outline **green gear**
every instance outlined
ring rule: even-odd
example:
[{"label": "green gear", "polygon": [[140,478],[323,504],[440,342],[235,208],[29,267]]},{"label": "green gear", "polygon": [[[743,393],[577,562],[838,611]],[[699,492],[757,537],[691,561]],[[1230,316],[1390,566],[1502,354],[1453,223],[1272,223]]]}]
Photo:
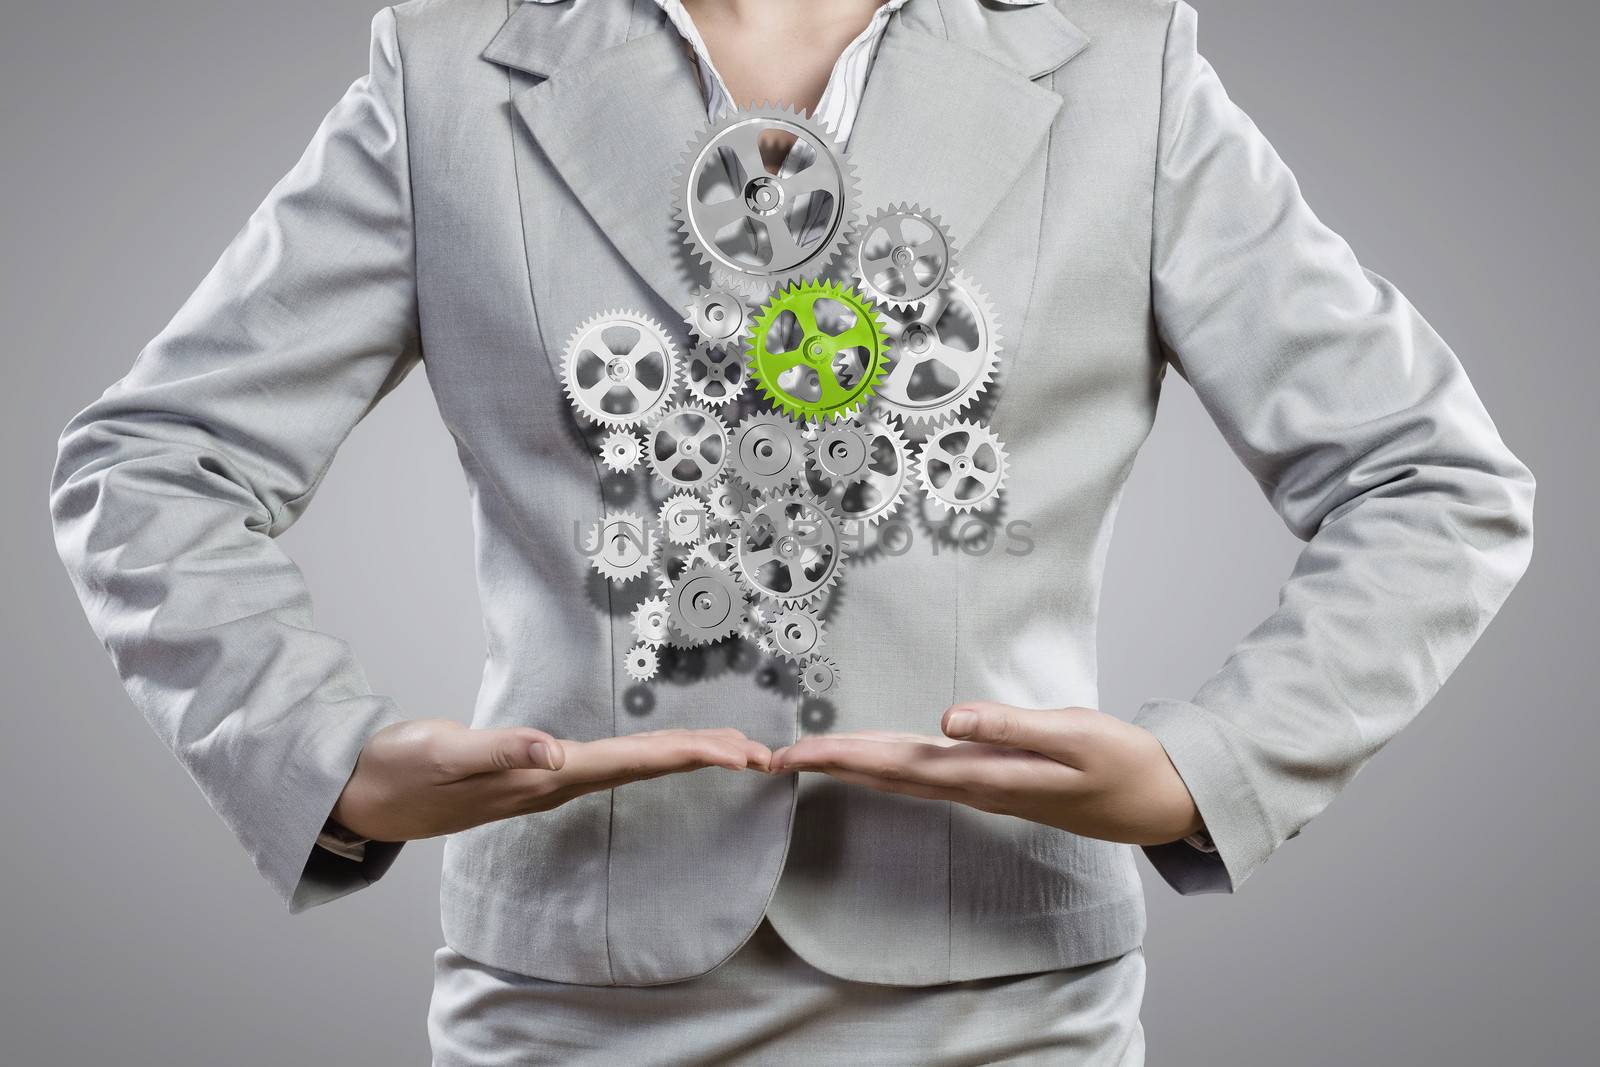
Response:
[{"label": "green gear", "polygon": [[[845,418],[857,412],[874,395],[888,367],[890,340],[872,302],[853,288],[832,280],[795,282],[773,295],[755,316],[747,341],[751,379],[776,408],[801,421]],[[825,299],[839,304],[853,314],[854,323],[837,334],[827,332],[817,324],[815,310],[818,301]],[[768,347],[771,329],[785,313],[793,315],[801,334],[794,346],[778,351]],[[861,374],[848,385],[840,381],[834,362],[837,353],[853,348],[861,353]],[[807,387],[802,395],[780,383],[780,376],[802,366],[813,372],[803,376]]]}]

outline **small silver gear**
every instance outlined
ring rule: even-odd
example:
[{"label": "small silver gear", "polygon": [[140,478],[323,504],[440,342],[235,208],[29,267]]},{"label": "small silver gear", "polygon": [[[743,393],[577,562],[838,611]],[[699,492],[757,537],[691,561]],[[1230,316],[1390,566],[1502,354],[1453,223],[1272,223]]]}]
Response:
[{"label": "small silver gear", "polygon": [[648,644],[639,644],[632,647],[626,656],[624,667],[629,677],[636,681],[645,682],[654,678],[658,670],[659,662],[657,650]]},{"label": "small silver gear", "polygon": [[684,382],[686,390],[693,398],[710,407],[722,407],[736,400],[743,391],[748,380],[748,369],[740,352],[702,342],[695,346],[685,363]]},{"label": "small silver gear", "polygon": [[877,401],[882,408],[909,423],[935,424],[955,417],[984,392],[994,376],[1000,349],[994,309],[982,291],[966,276],[957,272],[936,292],[911,311],[887,310],[885,328],[893,343],[894,359],[877,391]]},{"label": "small silver gear", "polygon": [[953,270],[955,250],[943,223],[934,215],[914,204],[904,203],[877,211],[866,220],[852,249],[850,266],[864,293],[887,308],[909,309],[937,290]]},{"label": "small silver gear", "polygon": [[960,421],[937,429],[923,442],[917,463],[919,479],[928,498],[949,512],[960,513],[986,508],[998,499],[1006,479],[1008,458],[1000,439],[986,426],[972,421]]},{"label": "small silver gear", "polygon": [[562,364],[563,387],[576,413],[598,425],[616,428],[636,426],[652,419],[670,404],[678,384],[681,368],[678,350],[662,325],[652,318],[636,311],[613,310],[590,317],[576,327],[566,344]]},{"label": "small silver gear", "polygon": [[627,582],[643,575],[649,570],[657,547],[656,533],[642,518],[631,512],[609,512],[590,526],[585,542],[585,551],[593,568],[611,581]]},{"label": "small silver gear", "polygon": [[876,525],[895,513],[905,499],[911,480],[911,460],[908,443],[893,421],[873,410],[861,422],[858,429],[867,438],[869,456],[864,476],[852,483],[833,482],[816,488],[826,504],[848,524]]},{"label": "small silver gear", "polygon": [[809,433],[811,463],[814,469],[826,477],[831,484],[851,485],[868,477],[872,457],[872,442],[860,426],[854,423],[834,422],[815,426]]},{"label": "small silver gear", "polygon": [[789,486],[803,475],[806,461],[806,441],[800,429],[786,417],[775,413],[757,413],[749,416],[739,423],[733,435],[730,448],[732,472],[754,490],[771,490]]},{"label": "small silver gear", "polygon": [[728,569],[698,563],[690,565],[674,583],[668,598],[669,622],[672,633],[671,643],[679,647],[690,647],[707,644],[735,635],[746,620],[745,599],[737,582]]},{"label": "small silver gear", "polygon": [[678,489],[704,489],[715,483],[724,471],[728,457],[729,437],[727,429],[718,417],[707,409],[691,404],[680,404],[666,411],[654,424],[647,438],[646,453],[656,477],[668,487]]},{"label": "small silver gear", "polygon": [[839,673],[837,665],[831,658],[819,657],[805,664],[801,672],[802,684],[808,693],[815,696],[821,696],[833,690],[838,682]]},{"label": "small silver gear", "polygon": [[845,558],[843,522],[818,498],[805,490],[790,488],[759,500],[740,520],[733,565],[741,581],[754,593],[769,598],[784,607],[805,604],[825,594],[839,579]]},{"label": "small silver gear", "polygon": [[[692,253],[708,266],[721,286],[756,294],[801,277],[822,275],[849,238],[857,199],[855,175],[839,143],[818,123],[791,108],[766,105],[758,108],[733,110],[689,144],[676,178],[674,193],[677,224]],[[776,175],[769,170],[760,150],[761,135],[772,130],[795,139]]]},{"label": "small silver gear", "polygon": [[739,342],[750,324],[750,307],[739,294],[726,290],[697,288],[686,310],[685,321],[696,336],[709,344],[740,348]]},{"label": "small silver gear", "polygon": [[703,501],[687,492],[678,492],[668,497],[661,505],[657,519],[659,527],[666,538],[675,544],[689,546],[697,544],[705,537],[710,523],[710,518],[706,505]]},{"label": "small silver gear", "polygon": [[[734,478],[725,478],[707,490],[707,504],[711,514],[719,523],[728,524],[735,523],[753,501],[752,493],[741,480]],[[737,460],[731,464],[737,474]]]},{"label": "small silver gear", "polygon": [[768,628],[770,642],[777,654],[797,664],[821,652],[824,642],[824,625],[815,610],[807,607],[781,608],[774,616]]},{"label": "small silver gear", "polygon": [[667,601],[664,596],[649,597],[636,606],[632,614],[632,629],[637,640],[643,644],[657,646],[666,642],[670,636]]},{"label": "small silver gear", "polygon": [[627,430],[618,430],[608,434],[601,443],[599,454],[601,461],[607,468],[616,473],[626,473],[636,468],[644,457],[644,443],[634,432]]}]

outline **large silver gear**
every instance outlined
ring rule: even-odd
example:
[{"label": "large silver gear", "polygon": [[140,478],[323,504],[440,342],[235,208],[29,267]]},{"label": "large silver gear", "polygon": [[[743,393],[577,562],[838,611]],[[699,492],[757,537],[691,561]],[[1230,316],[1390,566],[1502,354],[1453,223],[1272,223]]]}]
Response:
[{"label": "large silver gear", "polygon": [[667,601],[664,596],[649,597],[636,606],[631,617],[633,634],[640,643],[657,646],[666,642],[670,635],[668,616]]},{"label": "large silver gear", "polygon": [[833,690],[838,683],[839,671],[837,665],[831,658],[819,657],[804,665],[801,672],[802,684],[808,693],[815,696],[821,696]]},{"label": "large silver gear", "polygon": [[889,308],[908,309],[915,306],[939,288],[954,270],[955,249],[943,224],[936,216],[914,204],[903,203],[875,212],[861,227],[851,250],[850,267],[863,292],[876,302]]},{"label": "large silver gear", "polygon": [[781,607],[802,605],[823,596],[838,580],[845,564],[845,533],[842,522],[819,498],[805,490],[791,488],[762,499],[744,514],[738,525],[738,538],[732,564],[742,583],[752,592],[776,602]]},{"label": "large silver gear", "polygon": [[618,430],[607,434],[600,445],[599,455],[602,462],[607,468],[616,473],[625,473],[636,468],[644,458],[644,444],[637,434],[629,430]]},{"label": "large silver gear", "polygon": [[565,347],[561,370],[564,389],[575,411],[597,425],[618,428],[637,426],[657,417],[671,403],[679,382],[682,364],[678,350],[663,326],[651,317],[634,311],[614,310],[593,316],[576,326]]},{"label": "large silver gear", "polygon": [[710,518],[705,502],[688,492],[676,492],[663,501],[657,516],[658,526],[667,539],[677,545],[692,546],[701,541],[709,530]]},{"label": "large silver gear", "polygon": [[[714,279],[724,286],[755,294],[799,278],[822,275],[850,236],[857,196],[855,175],[840,146],[820,124],[789,107],[764,107],[731,112],[689,145],[675,181],[675,210],[679,227],[692,253],[711,268]],[[760,151],[760,136],[770,130],[796,138],[777,174],[770,173]]]},{"label": "large silver gear", "polygon": [[890,516],[902,505],[912,481],[909,445],[893,421],[873,410],[862,420],[858,428],[868,441],[869,458],[864,476],[852,483],[833,482],[816,487],[831,510],[848,524],[877,525]]},{"label": "large silver gear", "polygon": [[725,348],[702,342],[697,344],[685,361],[684,384],[687,391],[693,398],[710,407],[722,407],[736,400],[744,390],[749,377],[748,369],[741,351],[731,345]]},{"label": "large silver gear", "polygon": [[730,445],[732,472],[754,490],[771,490],[789,486],[803,475],[807,456],[806,440],[800,429],[785,416],[774,413],[758,413],[746,417],[736,428]]},{"label": "large silver gear", "polygon": [[704,489],[714,484],[725,470],[728,457],[729,438],[727,428],[713,412],[693,404],[680,404],[669,409],[654,423],[647,438],[646,453],[655,476],[666,486],[677,489]]},{"label": "large silver gear", "polygon": [[972,421],[960,421],[937,429],[923,442],[917,463],[919,479],[928,498],[949,512],[963,513],[986,508],[996,501],[1003,488],[1007,472],[1008,457],[1000,440],[987,426]]},{"label": "large silver gear", "polygon": [[694,334],[706,343],[736,349],[742,348],[742,338],[751,321],[751,310],[742,296],[729,290],[697,288],[686,310],[685,321]]},{"label": "large silver gear", "polygon": [[669,621],[672,633],[671,643],[679,647],[692,647],[711,643],[736,634],[746,620],[745,599],[737,581],[727,569],[698,563],[690,565],[673,585],[668,601]]},{"label": "large silver gear", "polygon": [[809,454],[812,467],[826,478],[830,484],[850,485],[862,480],[870,473],[871,441],[863,429],[854,422],[834,422],[815,426],[809,432]]},{"label": "large silver gear", "polygon": [[647,644],[637,644],[630,649],[626,656],[624,668],[629,677],[638,682],[645,682],[654,678],[659,668],[659,659],[657,649]]},{"label": "large silver gear", "polygon": [[590,526],[584,545],[588,560],[596,571],[613,581],[626,582],[642,576],[650,569],[657,545],[656,532],[639,516],[630,512],[609,512]]},{"label": "large silver gear", "polygon": [[797,664],[801,664],[807,659],[820,653],[824,643],[824,624],[813,607],[790,607],[777,610],[768,627],[769,641],[776,654]]},{"label": "large silver gear", "polygon": [[886,310],[885,330],[892,339],[894,358],[876,393],[880,407],[911,424],[935,424],[956,417],[986,389],[994,376],[1000,349],[994,306],[972,281],[957,271],[941,288],[910,311]]}]

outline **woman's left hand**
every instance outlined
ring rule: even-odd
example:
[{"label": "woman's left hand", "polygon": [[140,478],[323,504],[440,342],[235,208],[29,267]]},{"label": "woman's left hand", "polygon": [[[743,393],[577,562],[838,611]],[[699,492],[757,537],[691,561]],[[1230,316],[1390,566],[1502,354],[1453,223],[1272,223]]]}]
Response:
[{"label": "woman's left hand", "polygon": [[886,792],[957,802],[980,810],[1014,816],[1094,838],[1144,845],[1167,844],[1204,828],[1191,795],[1157,738],[1149,731],[1093,709],[1077,707],[1034,711],[991,702],[964,702],[947,709],[940,723],[945,736],[871,733],[808,736],[772,754],[771,772],[814,771]]}]

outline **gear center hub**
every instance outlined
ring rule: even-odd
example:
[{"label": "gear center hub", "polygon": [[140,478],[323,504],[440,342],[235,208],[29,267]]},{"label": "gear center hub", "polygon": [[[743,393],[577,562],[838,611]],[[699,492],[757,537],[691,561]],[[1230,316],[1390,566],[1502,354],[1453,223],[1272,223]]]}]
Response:
[{"label": "gear center hub", "polygon": [[783,190],[777,179],[766,174],[750,180],[744,188],[744,201],[748,209],[753,213],[763,217],[773,215],[781,208],[783,201]]}]

